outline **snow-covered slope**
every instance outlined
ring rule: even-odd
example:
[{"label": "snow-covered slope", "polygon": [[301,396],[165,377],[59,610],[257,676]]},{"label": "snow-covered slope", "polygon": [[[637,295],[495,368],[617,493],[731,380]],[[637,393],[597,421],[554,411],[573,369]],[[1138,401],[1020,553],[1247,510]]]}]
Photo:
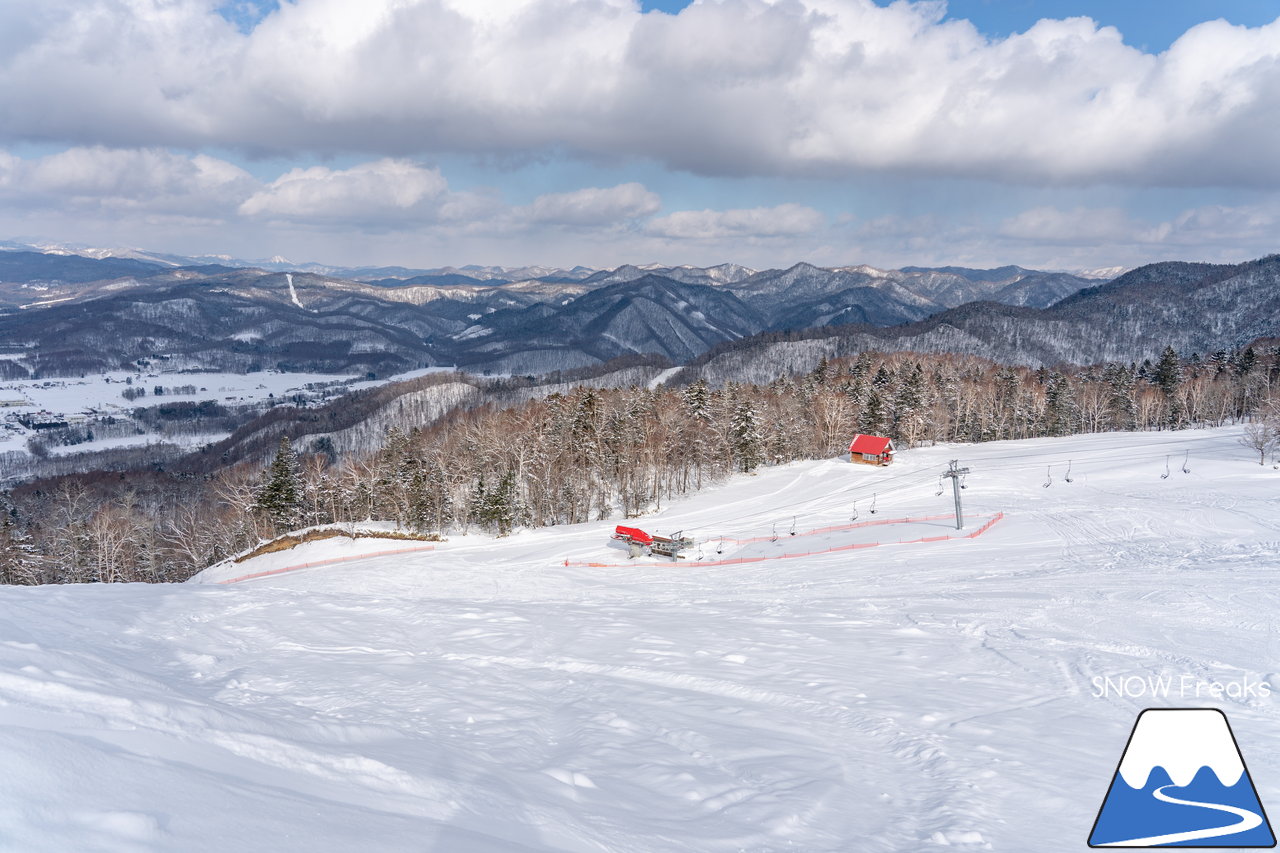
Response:
[{"label": "snow-covered slope", "polygon": [[[520,533],[504,540],[457,533],[431,551],[361,556],[347,544],[344,560],[226,585],[218,571],[187,585],[0,588],[0,847],[25,851],[105,850],[778,851],[1081,850],[1139,710],[1147,706],[1224,708],[1264,804],[1280,802],[1280,773],[1268,759],[1280,730],[1276,701],[1261,695],[1099,695],[1096,679],[1187,675],[1193,687],[1248,680],[1278,687],[1275,576],[1280,567],[1280,472],[1251,462],[1234,429],[1099,436],[910,450],[886,470],[833,461],[795,464],[736,479],[633,523],[657,533],[683,529],[702,542],[702,563],[629,562],[607,539],[615,521]],[[1003,512],[1003,519],[977,538],[952,539],[946,518],[856,527],[852,524],[948,514],[951,491],[938,495],[938,474],[953,457],[972,469],[963,492],[969,532]],[[876,542],[876,547],[712,566],[733,554],[758,558]],[[273,569],[327,558],[320,542],[313,553],[271,556]]]}]

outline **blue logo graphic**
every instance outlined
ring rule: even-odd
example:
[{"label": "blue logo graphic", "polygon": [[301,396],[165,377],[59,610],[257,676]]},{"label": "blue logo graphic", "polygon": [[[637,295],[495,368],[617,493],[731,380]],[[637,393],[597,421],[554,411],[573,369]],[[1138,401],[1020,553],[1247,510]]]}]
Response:
[{"label": "blue logo graphic", "polygon": [[1146,709],[1139,715],[1089,838],[1089,847],[1124,847],[1271,848],[1277,843],[1225,715],[1216,709]]}]

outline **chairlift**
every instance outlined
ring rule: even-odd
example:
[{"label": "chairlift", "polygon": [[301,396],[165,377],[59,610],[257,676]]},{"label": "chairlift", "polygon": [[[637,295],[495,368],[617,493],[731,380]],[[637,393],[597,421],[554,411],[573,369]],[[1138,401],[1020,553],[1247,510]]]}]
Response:
[{"label": "chairlift", "polygon": [[773,526],[771,537],[771,542],[776,542],[778,538],[776,527],[776,522]]},{"label": "chairlift", "polygon": [[937,491],[936,490],[935,496],[941,496],[943,493],[943,475],[939,475]]},{"label": "chairlift", "polygon": [[1043,488],[1049,488],[1052,484],[1051,466],[1047,466],[1047,474],[1046,481],[1042,485]]},{"label": "chairlift", "polygon": [[856,521],[859,517],[859,513],[856,504],[854,500],[851,517],[851,521]]},{"label": "chairlift", "polygon": [[1191,469],[1189,467],[1189,449],[1184,454],[1184,462],[1182,468],[1182,472],[1185,474],[1189,474]]},{"label": "chairlift", "polygon": [[696,560],[700,561],[704,559],[704,555],[703,550],[701,544],[699,544]]},{"label": "chairlift", "polygon": [[1070,475],[1071,474],[1072,462],[1073,461],[1069,460],[1068,467],[1064,479],[1066,483],[1071,483],[1074,481]]},{"label": "chairlift", "polygon": [[877,494],[873,492],[873,498],[871,506],[869,511],[873,515],[877,513]]},{"label": "chairlift", "polygon": [[967,488],[966,482],[967,474],[962,474],[960,478],[960,483],[959,488],[963,490]]},{"label": "chairlift", "polygon": [[723,544],[724,540],[722,536],[717,544],[716,554],[719,555],[723,553]]},{"label": "chairlift", "polygon": [[792,524],[790,530],[790,536],[797,536],[796,523],[796,516],[793,516]]},{"label": "chairlift", "polygon": [[1167,479],[1170,475],[1170,465],[1169,463],[1170,455],[1166,455],[1166,468],[1165,472],[1161,475],[1161,479]]}]

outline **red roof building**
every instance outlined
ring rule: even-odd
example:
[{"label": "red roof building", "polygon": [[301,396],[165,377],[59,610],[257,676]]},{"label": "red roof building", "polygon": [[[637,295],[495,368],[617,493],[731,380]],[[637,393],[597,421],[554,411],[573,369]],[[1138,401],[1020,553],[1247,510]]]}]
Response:
[{"label": "red roof building", "polygon": [[850,445],[849,450],[852,462],[882,466],[891,464],[895,450],[891,438],[862,434],[857,434]]},{"label": "red roof building", "polygon": [[612,538],[615,539],[628,542],[634,542],[646,546],[653,544],[653,537],[646,532],[638,528],[619,525],[615,528],[615,533]]}]

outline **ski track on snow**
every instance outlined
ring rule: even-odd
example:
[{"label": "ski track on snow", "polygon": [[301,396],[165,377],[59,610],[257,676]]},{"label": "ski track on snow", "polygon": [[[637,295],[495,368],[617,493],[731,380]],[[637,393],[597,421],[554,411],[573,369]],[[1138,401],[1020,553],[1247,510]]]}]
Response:
[{"label": "ski track on snow", "polygon": [[[1093,694],[1093,678],[1185,674],[1203,682],[1249,676],[1280,681],[1268,668],[1280,655],[1276,473],[1251,463],[1230,429],[1173,434],[1096,436],[909,450],[888,470],[831,461],[795,464],[736,479],[633,522],[650,530],[690,529],[704,542],[798,526],[805,530],[848,523],[855,499],[865,521],[874,491],[884,518],[945,513],[952,496],[936,496],[937,472],[953,457],[974,468],[963,496],[971,519],[1004,510],[1007,519],[981,538],[726,567],[682,563],[599,570],[563,567],[562,560],[618,560],[607,539],[615,521],[520,533],[502,540],[455,533],[433,552],[367,557],[229,586],[6,588],[0,644],[0,846],[27,851],[264,849],[318,853],[356,849],[471,851],[822,851],[1037,850],[1083,844],[1136,713],[1159,699]],[[1228,709],[1247,759],[1280,733],[1273,699],[1187,700]],[[332,557],[340,544],[321,542],[226,569],[239,574]],[[1160,480],[1164,454],[1188,445],[1220,461]],[[1264,803],[1280,794],[1261,752],[1252,769]],[[1043,487],[1045,467],[1070,458],[1075,482]]]}]

